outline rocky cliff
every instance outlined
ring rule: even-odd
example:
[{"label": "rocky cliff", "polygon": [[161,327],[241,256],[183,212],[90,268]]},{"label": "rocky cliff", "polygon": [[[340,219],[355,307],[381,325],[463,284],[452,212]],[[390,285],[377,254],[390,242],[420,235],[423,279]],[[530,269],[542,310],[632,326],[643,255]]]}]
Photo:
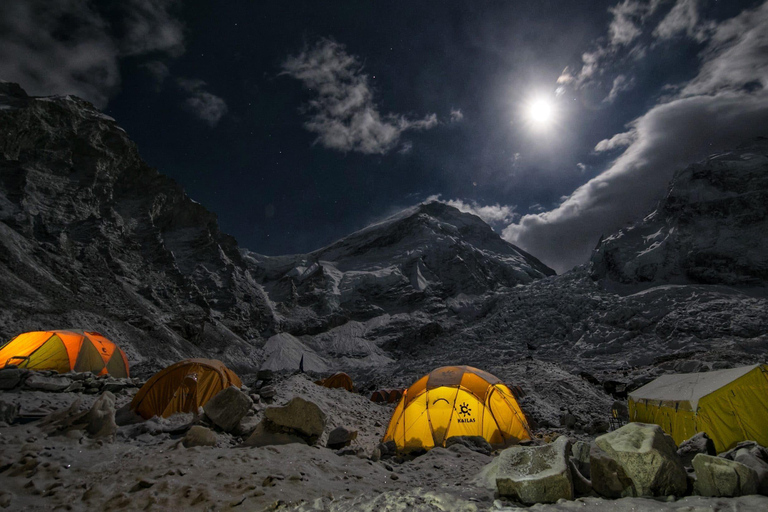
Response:
[{"label": "rocky cliff", "polygon": [[764,285],[768,277],[768,154],[768,139],[760,139],[732,151],[713,155],[676,173],[666,196],[655,210],[640,222],[600,241],[591,259],[593,277],[599,279],[605,278],[622,283],[695,283],[741,285]]}]

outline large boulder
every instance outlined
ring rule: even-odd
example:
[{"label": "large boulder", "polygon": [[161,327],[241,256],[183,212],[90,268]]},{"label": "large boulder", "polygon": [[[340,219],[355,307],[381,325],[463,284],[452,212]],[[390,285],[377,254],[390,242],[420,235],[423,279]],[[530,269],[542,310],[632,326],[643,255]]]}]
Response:
[{"label": "large boulder", "polygon": [[691,467],[693,459],[697,454],[717,455],[717,453],[713,442],[706,433],[700,432],[689,439],[681,443],[677,451],[678,456],[679,456],[684,467]]},{"label": "large boulder", "polygon": [[573,500],[574,491],[568,457],[570,450],[570,441],[563,436],[552,443],[542,446],[514,446],[503,450],[493,463],[496,467],[493,471],[499,495],[515,499],[525,504],[546,503],[553,503],[561,499]]},{"label": "large boulder", "polygon": [[253,404],[250,397],[235,387],[231,386],[222,390],[202,406],[206,416],[217,426],[226,432],[231,432],[239,425],[241,420],[250,410]]},{"label": "large boulder", "polygon": [[21,382],[22,375],[22,371],[17,368],[13,367],[11,368],[6,368],[0,369],[0,390],[9,390],[14,388],[18,386]]},{"label": "large boulder", "polygon": [[606,498],[616,499],[635,495],[634,485],[632,481],[618,462],[606,454],[598,445],[593,443],[590,447],[589,460],[590,477],[593,489],[597,494]]},{"label": "large boulder", "polygon": [[740,443],[732,449],[722,454],[721,457],[738,462],[755,470],[758,478],[758,493],[764,495],[768,496],[768,449],[753,441],[745,441]]},{"label": "large boulder", "polygon": [[692,463],[697,477],[694,487],[699,495],[711,497],[735,497],[756,494],[758,489],[758,476],[755,470],[741,463],[719,457],[702,454],[697,454],[693,459]]},{"label": "large boulder", "polygon": [[45,376],[38,373],[31,373],[24,382],[24,388],[34,390],[56,392],[60,392],[66,390],[72,383],[71,379],[64,377]]},{"label": "large boulder", "polygon": [[[669,495],[682,496],[687,492],[687,478],[685,470],[677,454],[677,448],[671,437],[664,433],[660,426],[640,423],[630,423],[617,430],[596,438],[596,444],[610,458],[616,461],[626,475],[632,482],[632,486],[624,491],[630,493],[623,496],[665,496]],[[594,485],[596,479],[594,462],[591,457],[592,480]]]},{"label": "large boulder", "polygon": [[270,427],[274,427],[279,430],[297,435],[305,439],[310,444],[314,444],[323,433],[326,423],[326,415],[317,405],[300,397],[294,397],[285,405],[281,407],[270,407],[265,410],[265,418],[271,423]]}]

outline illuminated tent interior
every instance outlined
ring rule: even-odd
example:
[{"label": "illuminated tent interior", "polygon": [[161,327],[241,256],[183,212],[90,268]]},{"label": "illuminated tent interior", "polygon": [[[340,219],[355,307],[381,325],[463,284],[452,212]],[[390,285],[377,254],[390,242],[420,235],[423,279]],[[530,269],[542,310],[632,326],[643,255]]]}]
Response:
[{"label": "illuminated tent interior", "polygon": [[445,445],[446,440],[455,436],[483,436],[493,447],[502,447],[530,438],[530,432],[526,419],[510,389],[494,376],[481,370],[467,366],[450,366],[437,369],[420,379],[405,391],[392,416],[383,441],[394,441],[400,451],[422,450]]}]

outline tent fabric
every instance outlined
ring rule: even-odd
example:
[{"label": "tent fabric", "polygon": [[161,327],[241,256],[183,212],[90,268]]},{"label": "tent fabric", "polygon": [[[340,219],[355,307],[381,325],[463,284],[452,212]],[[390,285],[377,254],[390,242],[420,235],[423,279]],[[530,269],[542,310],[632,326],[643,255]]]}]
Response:
[{"label": "tent fabric", "polygon": [[350,376],[343,372],[339,372],[325,379],[318,381],[317,384],[329,388],[342,388],[348,391],[354,391],[354,385],[352,380]]},{"label": "tent fabric", "polygon": [[629,394],[629,416],[631,421],[658,424],[679,444],[699,432],[705,432],[713,441],[718,452],[726,451],[742,441],[753,440],[764,446],[768,445],[768,365],[752,365],[739,368],[701,373],[662,376]]},{"label": "tent fabric", "polygon": [[208,359],[191,359],[178,362],[156,373],[145,383],[132,400],[129,408],[146,419],[156,416],[166,418],[177,413],[195,413],[201,407],[222,390],[230,386],[242,387],[242,383],[239,377],[220,361]]},{"label": "tent fabric", "polygon": [[437,369],[417,381],[405,391],[392,416],[383,441],[394,441],[400,451],[428,449],[438,446],[445,446],[446,439],[456,436],[482,436],[493,446],[502,447],[531,437],[527,421],[510,389],[494,376],[481,370],[467,366],[451,366]]},{"label": "tent fabric", "polygon": [[125,353],[111,341],[97,332],[56,330],[54,331],[36,331],[20,334],[0,349],[0,369],[9,364],[35,370],[53,370],[63,374],[70,371],[89,372],[99,375],[109,374],[120,379],[129,377],[129,365]]},{"label": "tent fabric", "polygon": [[377,403],[395,403],[399,401],[402,397],[404,390],[400,389],[381,389],[373,392],[371,396],[370,400]]}]

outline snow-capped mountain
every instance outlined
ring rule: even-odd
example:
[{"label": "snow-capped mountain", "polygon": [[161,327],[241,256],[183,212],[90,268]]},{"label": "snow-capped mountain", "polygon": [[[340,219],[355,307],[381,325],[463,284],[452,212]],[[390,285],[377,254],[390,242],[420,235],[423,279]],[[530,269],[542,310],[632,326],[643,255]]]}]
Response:
[{"label": "snow-capped mountain", "polygon": [[591,260],[593,276],[623,283],[696,283],[742,285],[764,285],[768,277],[768,163],[768,139],[760,139],[732,151],[716,154],[675,174],[666,196],[655,211],[638,223],[602,240],[595,250]]}]

